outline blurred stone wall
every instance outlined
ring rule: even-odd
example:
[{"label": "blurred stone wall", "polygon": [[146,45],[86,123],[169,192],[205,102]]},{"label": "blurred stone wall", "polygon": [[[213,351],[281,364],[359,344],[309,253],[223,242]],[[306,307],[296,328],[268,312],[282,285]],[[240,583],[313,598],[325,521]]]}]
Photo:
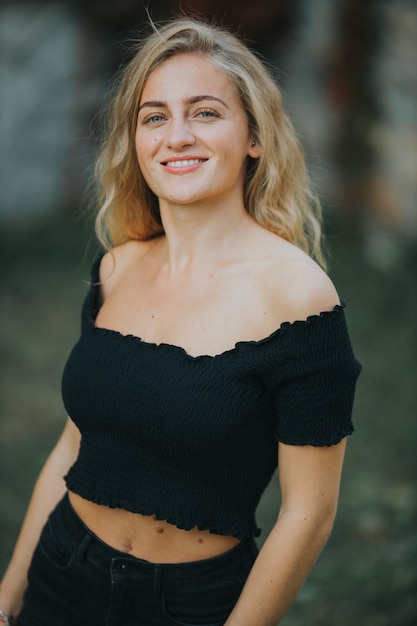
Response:
[{"label": "blurred stone wall", "polygon": [[0,71],[1,91],[0,142],[1,158],[0,181],[1,192],[0,209],[2,215],[18,218],[28,218],[52,209],[58,210],[72,184],[77,184],[77,180],[68,180],[72,152],[77,140],[76,116],[78,107],[76,90],[78,57],[77,25],[63,4],[37,6],[33,4],[24,5],[16,3],[0,7]]},{"label": "blurred stone wall", "polygon": [[346,228],[351,234],[363,237],[365,252],[371,261],[381,266],[390,266],[402,252],[404,242],[417,239],[417,74],[414,67],[417,54],[417,3],[407,0],[299,0],[296,26],[284,49],[279,45],[276,53],[273,40],[270,46],[271,54],[281,68],[281,82],[289,111],[301,136],[313,178],[329,214],[342,214]]},{"label": "blurred stone wall", "polygon": [[406,232],[417,233],[417,75],[416,67],[417,51],[417,4],[413,2],[400,2],[383,2],[381,9],[381,41],[379,53],[375,67],[375,89],[378,96],[381,114],[373,129],[373,139],[377,153],[376,172],[379,179],[386,182],[387,202],[381,197],[381,208],[385,207],[386,219],[400,222]]}]

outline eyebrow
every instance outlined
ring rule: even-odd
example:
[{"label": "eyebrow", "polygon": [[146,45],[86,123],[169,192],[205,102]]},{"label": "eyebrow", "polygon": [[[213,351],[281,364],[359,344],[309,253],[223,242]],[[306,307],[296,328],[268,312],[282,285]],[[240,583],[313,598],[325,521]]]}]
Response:
[{"label": "eyebrow", "polygon": [[[198,95],[190,97],[185,99],[185,104],[195,104],[202,101],[215,101],[219,102],[228,109],[230,109],[225,102],[219,98],[211,95],[204,94],[202,95]],[[166,108],[166,103],[162,101],[153,100],[145,102],[139,107],[139,112],[143,108],[147,107],[148,108]]]}]

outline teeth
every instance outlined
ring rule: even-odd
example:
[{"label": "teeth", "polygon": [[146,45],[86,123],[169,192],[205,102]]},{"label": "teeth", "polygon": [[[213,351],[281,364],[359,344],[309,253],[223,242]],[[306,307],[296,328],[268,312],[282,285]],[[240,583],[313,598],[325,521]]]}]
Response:
[{"label": "teeth", "polygon": [[171,167],[179,167],[177,168],[183,167],[187,167],[191,165],[197,164],[204,161],[201,159],[188,159],[190,160],[170,161],[166,162],[166,165],[168,165]]}]

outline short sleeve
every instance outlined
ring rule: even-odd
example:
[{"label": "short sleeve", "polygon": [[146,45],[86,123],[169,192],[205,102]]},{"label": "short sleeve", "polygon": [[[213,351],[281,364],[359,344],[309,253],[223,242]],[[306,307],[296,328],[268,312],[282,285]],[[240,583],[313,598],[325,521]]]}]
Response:
[{"label": "short sleeve", "polygon": [[269,372],[269,377],[273,380],[272,391],[276,414],[275,439],[286,444],[300,445],[329,446],[337,443],[344,437],[353,433],[352,410],[356,383],[361,367],[353,354],[342,305],[338,305],[331,311],[310,317],[306,321],[283,325],[280,349],[280,365],[275,372]]}]

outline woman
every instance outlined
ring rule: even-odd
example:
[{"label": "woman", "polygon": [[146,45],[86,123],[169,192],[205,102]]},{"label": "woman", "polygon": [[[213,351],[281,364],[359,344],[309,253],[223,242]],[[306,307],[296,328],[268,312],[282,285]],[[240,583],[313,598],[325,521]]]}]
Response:
[{"label": "woman", "polygon": [[[259,60],[233,34],[197,21],[185,19],[169,23],[146,40],[123,74],[112,107],[97,171],[101,192],[97,231],[107,252],[94,264],[91,287],[83,308],[82,336],[70,355],[63,377],[63,398],[70,418],[39,478],[16,549],[0,590],[0,609],[7,614],[20,615],[23,626],[186,625],[268,626],[277,624],[288,609],[327,540],[335,516],[346,437],[352,432],[351,411],[359,365],[352,354],[341,305],[333,284],[321,267],[320,228],[317,202],[310,190],[302,155],[275,84]],[[257,555],[255,509],[279,459],[281,505],[277,522]]]}]

